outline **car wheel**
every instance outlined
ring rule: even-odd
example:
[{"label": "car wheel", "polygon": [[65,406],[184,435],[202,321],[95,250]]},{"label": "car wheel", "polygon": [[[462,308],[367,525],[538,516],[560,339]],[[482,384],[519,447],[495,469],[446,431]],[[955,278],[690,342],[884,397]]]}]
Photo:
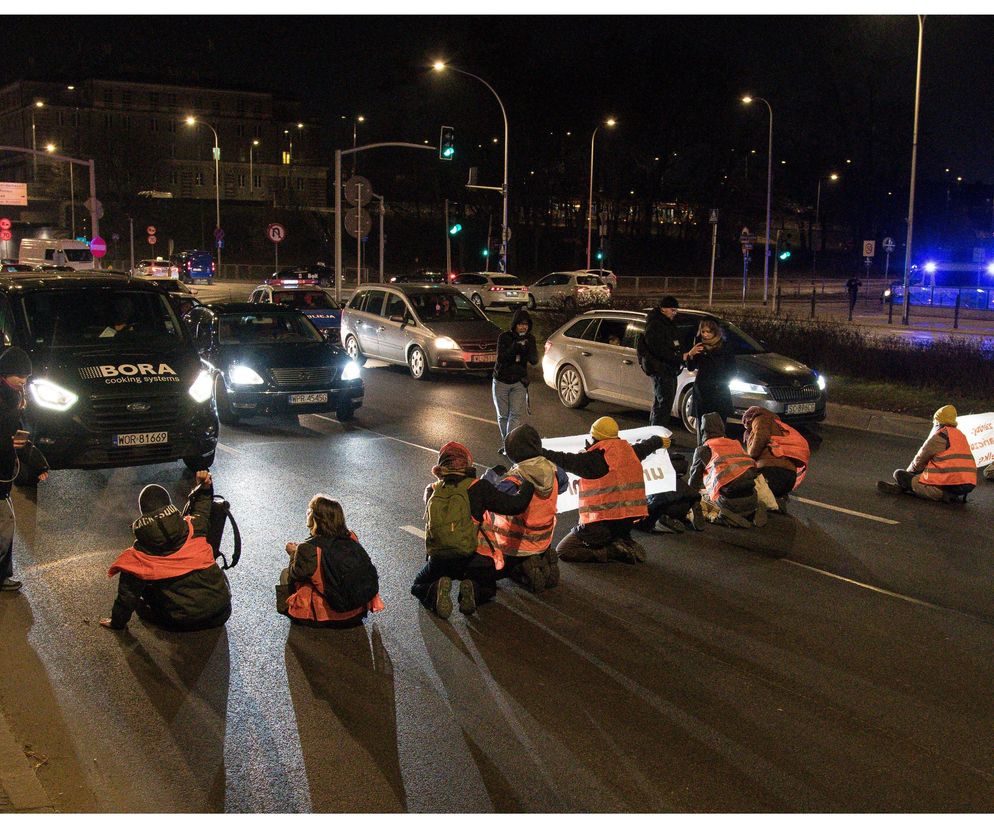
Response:
[{"label": "car wheel", "polygon": [[471,295],[471,300],[481,311],[484,307],[484,303],[482,298],[479,294],[475,293]]},{"label": "car wheel", "polygon": [[208,469],[213,465],[215,458],[215,450],[206,455],[198,455],[183,458],[183,462],[189,470],[194,472]]},{"label": "car wheel", "polygon": [[577,409],[583,408],[590,402],[583,389],[583,382],[578,370],[574,366],[567,364],[560,369],[557,378],[556,386],[559,398],[562,404],[568,408]]},{"label": "car wheel", "polygon": [[411,376],[417,380],[425,380],[429,379],[429,372],[427,356],[423,350],[418,346],[413,346],[408,355],[408,365]]},{"label": "car wheel", "polygon": [[688,384],[681,394],[679,406],[680,418],[685,429],[696,436],[697,428],[697,418],[692,414],[693,402],[692,397],[693,384]]},{"label": "car wheel", "polygon": [[223,378],[220,375],[215,378],[215,398],[220,422],[225,425],[236,425],[239,419],[238,414],[232,409],[229,397]]},{"label": "car wheel", "polygon": [[348,422],[353,420],[355,416],[356,407],[352,404],[351,400],[340,402],[336,410],[336,418],[341,422]]},{"label": "car wheel", "polygon": [[528,304],[529,309],[534,310],[536,309],[537,305],[536,299],[534,295],[529,295],[527,304]]},{"label": "car wheel", "polygon": [[366,359],[361,350],[358,342],[355,336],[351,335],[346,337],[345,348],[346,352],[351,359],[361,366],[365,364]]}]

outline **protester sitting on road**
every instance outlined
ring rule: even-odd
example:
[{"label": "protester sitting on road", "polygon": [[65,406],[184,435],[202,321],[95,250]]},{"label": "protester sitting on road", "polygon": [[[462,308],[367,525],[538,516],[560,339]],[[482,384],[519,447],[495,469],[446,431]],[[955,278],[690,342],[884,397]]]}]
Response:
[{"label": "protester sitting on road", "polygon": [[697,424],[697,442],[699,446],[703,441],[702,417],[706,412],[718,412],[724,424],[733,415],[734,409],[729,384],[735,375],[736,367],[735,355],[725,341],[718,323],[711,319],[705,319],[700,322],[694,344],[687,354],[686,365],[689,371],[697,371],[692,390],[692,414]]},{"label": "protester sitting on road", "polygon": [[[568,475],[541,456],[541,437],[531,425],[524,424],[509,433],[505,442],[506,454],[515,464],[508,472],[500,466],[490,470],[482,478],[495,484],[498,490],[511,494],[516,493],[524,480],[531,482],[536,490],[525,512],[512,517],[487,512],[484,527],[504,557],[504,568],[498,571],[498,577],[509,577],[535,592],[557,586],[559,579],[558,555],[551,544],[556,524],[558,495],[565,491],[568,485]],[[497,475],[506,475],[501,481]]]},{"label": "protester sitting on road", "polygon": [[706,516],[713,522],[744,528],[766,525],[766,508],[757,497],[755,483],[757,469],[755,461],[744,452],[741,444],[725,436],[724,420],[719,413],[709,412],[703,416],[703,430],[704,442],[696,449],[688,482],[692,488],[699,489],[703,483],[707,495],[702,502]]},{"label": "protester sitting on road", "polygon": [[121,554],[108,570],[108,577],[120,573],[117,597],[110,618],[100,618],[100,625],[117,630],[124,629],[134,611],[145,621],[172,631],[192,631],[222,626],[231,614],[231,597],[227,578],[215,561],[213,551],[207,540],[213,492],[212,478],[207,470],[196,473],[198,486],[192,494],[192,515],[184,518],[173,504],[167,491],[156,483],[145,486],[139,496],[140,517],[132,524],[136,544]]},{"label": "protester sitting on road", "polygon": [[659,492],[647,496],[648,517],[634,523],[634,528],[647,533],[656,530],[672,534],[683,533],[687,528],[702,532],[706,523],[700,506],[701,496],[699,491],[690,487],[685,480],[688,469],[688,462],[684,455],[676,454],[671,456],[671,462],[677,475],[675,491]]},{"label": "protester sitting on road", "polygon": [[520,423],[527,408],[529,379],[527,366],[538,364],[539,358],[535,337],[531,334],[532,320],[526,309],[520,307],[512,317],[510,329],[500,334],[497,341],[497,353],[492,382],[492,394],[498,420],[498,426],[501,436],[501,453],[505,453],[504,442],[508,434]]},{"label": "protester sitting on road", "polygon": [[560,559],[573,562],[587,561],[606,562],[611,558],[631,563],[645,561],[645,549],[631,538],[631,531],[636,521],[648,515],[642,461],[656,451],[670,445],[669,437],[654,436],[633,445],[618,436],[618,423],[610,417],[601,417],[593,423],[590,432],[591,439],[584,452],[566,453],[543,449],[541,455],[566,471],[579,477],[579,522],[555,549]]},{"label": "protester sitting on road", "polygon": [[461,613],[470,614],[496,594],[496,571],[504,565],[499,548],[481,526],[486,512],[504,515],[517,515],[526,510],[534,492],[534,484],[524,479],[515,495],[500,491],[489,481],[476,478],[471,452],[461,443],[449,442],[442,446],[432,473],[438,480],[426,487],[424,495],[425,504],[427,563],[415,577],[411,592],[426,608],[447,619],[452,613],[451,587],[453,579],[460,580],[458,603]]},{"label": "protester sitting on road", "polygon": [[292,623],[310,626],[343,628],[361,625],[368,612],[378,612],[386,608],[380,598],[377,571],[355,535],[346,525],[343,508],[339,502],[323,494],[317,494],[310,500],[306,514],[307,540],[300,543],[287,542],[285,549],[290,556],[289,566],[282,571],[277,589],[277,611],[290,616]]},{"label": "protester sitting on road", "polygon": [[933,416],[933,428],[911,463],[906,470],[898,469],[893,472],[894,483],[878,480],[877,487],[879,491],[891,494],[907,493],[932,501],[951,502],[964,499],[977,485],[977,467],[966,436],[956,428],[957,412],[953,405],[945,405],[936,410]]},{"label": "protester sitting on road", "polygon": [[744,414],[742,420],[746,452],[755,461],[760,473],[777,499],[779,510],[785,512],[789,493],[798,487],[805,477],[810,458],[810,449],[806,439],[795,429],[787,425],[767,409],[752,405]]}]

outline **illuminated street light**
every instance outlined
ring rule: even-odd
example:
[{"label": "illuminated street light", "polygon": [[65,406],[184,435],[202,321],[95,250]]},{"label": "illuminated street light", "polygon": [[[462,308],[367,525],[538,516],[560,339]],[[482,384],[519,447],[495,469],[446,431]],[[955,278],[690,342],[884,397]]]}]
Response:
[{"label": "illuminated street light", "polygon": [[766,212],[766,226],[764,248],[764,278],[763,303],[767,305],[768,297],[768,289],[770,250],[771,205],[772,183],[772,152],[773,130],[773,112],[771,104],[765,98],[746,95],[741,99],[744,104],[748,105],[755,101],[761,101],[767,106],[769,115],[768,146],[768,166]]},{"label": "illuminated street light", "polygon": [[[815,226],[819,226],[819,242],[823,241],[823,237],[820,226],[820,200],[822,180],[826,177],[822,176],[818,181],[816,204]],[[814,278],[816,271],[817,247],[812,241],[812,278]],[[828,181],[836,182],[839,178],[838,173],[832,173],[827,176]]]},{"label": "illuminated street light", "polygon": [[[220,179],[219,168],[220,158],[219,137],[216,129],[209,123],[198,119],[192,115],[186,117],[185,123],[190,126],[203,125],[210,129],[214,137],[213,158],[214,156],[215,174],[216,216],[216,230],[221,230],[220,209]],[[217,276],[221,279],[221,248],[219,244],[216,248],[217,262]]]},{"label": "illuminated street light", "polygon": [[[591,139],[590,164],[589,186],[588,197],[588,214],[587,221],[588,227],[586,257],[586,266],[588,270],[591,269],[592,222],[593,204],[594,154],[595,138],[600,124],[593,131]],[[610,128],[616,126],[617,122],[615,118],[609,117],[604,121],[604,125]]]},{"label": "illuminated street light", "polygon": [[45,147],[46,152],[50,153],[54,153],[56,150],[56,145],[52,143],[48,143]]}]

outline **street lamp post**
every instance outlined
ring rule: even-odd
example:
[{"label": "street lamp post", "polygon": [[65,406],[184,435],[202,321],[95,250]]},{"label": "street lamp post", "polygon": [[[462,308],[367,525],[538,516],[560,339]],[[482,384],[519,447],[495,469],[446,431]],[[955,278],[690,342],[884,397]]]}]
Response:
[{"label": "street lamp post", "polygon": [[761,101],[767,106],[769,113],[768,156],[767,192],[766,209],[766,225],[764,251],[764,281],[763,302],[765,306],[768,302],[768,285],[770,249],[771,212],[772,171],[773,110],[771,104],[764,98],[756,96],[743,96],[742,103],[749,104],[753,101]]},{"label": "street lamp post", "polygon": [[35,113],[36,109],[43,108],[45,104],[40,100],[36,100],[31,111],[31,122],[32,144],[32,149],[35,153],[32,157],[32,181],[36,183],[37,177],[37,156],[36,125]]},{"label": "street lamp post", "polygon": [[[355,149],[357,145],[357,127],[358,123],[363,123],[365,120],[365,116],[358,114],[353,119],[353,135],[352,148]],[[357,167],[357,155],[354,154],[352,158],[352,175],[355,176]]]},{"label": "street lamp post", "polygon": [[253,154],[255,147],[259,146],[260,142],[258,139],[253,139],[250,145],[249,152],[249,187],[250,195],[254,190],[253,161]]},{"label": "street lamp post", "polygon": [[[220,182],[219,167],[220,157],[219,138],[216,130],[212,125],[193,116],[187,116],[186,123],[191,126],[200,125],[207,126],[213,134],[214,138],[213,156],[214,160],[215,172],[216,207],[216,231],[221,229],[220,210]],[[217,270],[218,278],[222,278],[221,261],[221,255],[222,245],[222,240],[215,238],[217,261]]]},{"label": "street lamp post", "polygon": [[[586,254],[586,269],[590,271],[591,265],[592,230],[593,196],[594,166],[594,158],[595,138],[600,125],[598,125],[593,131],[591,139],[589,184],[588,193],[587,239]],[[617,122],[614,118],[608,118],[603,124],[608,127],[614,127]]]},{"label": "street lamp post", "polygon": [[[819,228],[819,244],[822,241],[823,235],[820,228],[820,206],[821,184],[825,176],[821,176],[818,180],[816,202],[816,209],[814,225]],[[817,247],[812,237],[812,278],[814,279],[816,275]],[[832,181],[838,180],[839,176],[835,173],[831,173],[827,178]]]},{"label": "street lamp post", "polygon": [[923,39],[925,15],[917,15],[919,33],[918,37],[913,136],[910,179],[906,245],[906,253],[903,284],[903,294],[902,325],[909,325],[910,293],[910,272],[912,253],[913,223],[919,118]]},{"label": "street lamp post", "polygon": [[507,272],[508,213],[508,144],[509,134],[508,121],[504,105],[499,96],[492,86],[480,77],[438,60],[433,66],[434,70],[439,72],[447,69],[472,78],[483,84],[496,98],[501,110],[504,122],[504,146],[502,196],[502,229],[499,262],[499,268],[501,272]]}]

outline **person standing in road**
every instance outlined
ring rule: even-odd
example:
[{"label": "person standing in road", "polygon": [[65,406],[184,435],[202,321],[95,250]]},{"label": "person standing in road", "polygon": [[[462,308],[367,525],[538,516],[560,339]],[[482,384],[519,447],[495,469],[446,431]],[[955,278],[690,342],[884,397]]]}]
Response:
[{"label": "person standing in road", "polygon": [[505,454],[504,446],[508,433],[518,426],[528,403],[528,364],[536,365],[539,359],[535,337],[531,333],[532,319],[525,308],[519,308],[512,317],[510,329],[500,334],[497,343],[497,356],[493,374],[492,393],[498,419],[498,426],[501,436],[500,454]]},{"label": "person standing in road", "polygon": [[689,370],[696,371],[692,392],[692,413],[697,423],[697,441],[699,446],[703,441],[702,417],[709,412],[715,412],[722,417],[723,426],[734,412],[729,384],[734,377],[736,368],[735,356],[722,336],[718,323],[711,319],[705,319],[700,322],[694,345],[687,353],[686,363]]},{"label": "person standing in road", "polygon": [[681,371],[685,357],[683,352],[678,330],[674,322],[679,306],[678,302],[672,295],[660,298],[658,305],[647,314],[645,334],[639,339],[637,349],[640,368],[653,380],[654,400],[650,414],[650,425],[668,426],[677,389],[677,378]]},{"label": "person standing in road", "polygon": [[849,316],[851,318],[858,296],[859,289],[862,285],[861,279],[853,275],[846,283],[846,290],[848,294],[849,302]]},{"label": "person standing in road", "polygon": [[[13,483],[18,475],[19,466],[18,451],[28,447],[27,435],[21,430],[23,413],[26,407],[25,386],[32,372],[30,357],[21,348],[11,347],[0,353],[0,498],[3,502],[0,506],[0,591],[18,591],[23,584],[13,578],[13,541],[15,526],[13,506],[10,496]],[[38,479],[47,480],[47,470],[42,464]]]}]

